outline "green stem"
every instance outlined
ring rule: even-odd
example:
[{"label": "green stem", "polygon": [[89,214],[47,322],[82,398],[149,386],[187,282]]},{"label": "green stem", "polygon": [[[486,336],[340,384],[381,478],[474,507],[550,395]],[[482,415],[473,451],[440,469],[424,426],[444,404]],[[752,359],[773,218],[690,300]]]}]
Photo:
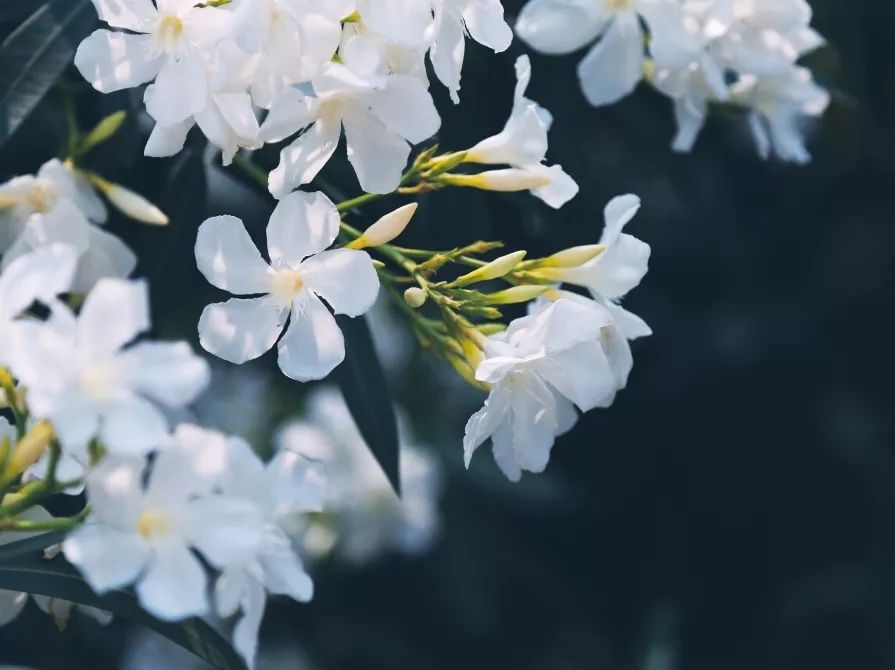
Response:
[{"label": "green stem", "polygon": [[31,532],[38,531],[70,530],[80,525],[88,515],[90,510],[89,505],[76,515],[71,517],[62,517],[41,521],[37,521],[13,519],[8,519],[0,520],[0,531],[27,531]]}]

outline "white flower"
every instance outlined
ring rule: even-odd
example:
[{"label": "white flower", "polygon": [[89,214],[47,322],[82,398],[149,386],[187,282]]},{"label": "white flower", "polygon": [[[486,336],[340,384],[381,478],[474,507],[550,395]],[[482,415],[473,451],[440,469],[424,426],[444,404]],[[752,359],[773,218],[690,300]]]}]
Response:
[{"label": "white flower", "polygon": [[701,45],[684,28],[681,4],[675,0],[529,0],[520,13],[516,26],[517,34],[538,51],[549,54],[564,54],[573,52],[599,38],[578,66],[578,73],[583,92],[592,105],[611,104],[628,95],[642,78],[644,69],[644,41],[640,21],[645,21],[650,33],[649,51],[657,65],[671,67],[687,65]]},{"label": "white flower", "polygon": [[534,188],[531,192],[552,207],[559,208],[578,193],[578,184],[557,165],[551,166],[541,165],[545,161],[548,145],[547,134],[553,119],[547,110],[524,96],[531,76],[530,59],[526,56],[520,56],[515,63],[517,80],[512,111],[509,119],[501,132],[477,143],[466,154],[466,161],[488,164],[504,163],[549,180],[548,184]]},{"label": "white flower", "polygon": [[440,119],[425,84],[415,77],[402,74],[389,74],[379,40],[357,35],[347,40],[338,51],[342,62],[331,62],[312,80],[313,96],[308,96],[294,88],[284,89],[274,102],[261,128],[261,137],[266,141],[279,141],[306,127],[304,132],[280,152],[280,164],[269,175],[269,190],[278,199],[295,188],[311,181],[334,153],[344,126],[348,158],[355,170],[362,189],[367,192],[386,193],[393,191],[398,185],[410,151],[410,143],[420,143],[439,129]]},{"label": "white flower", "polygon": [[147,112],[158,122],[166,126],[182,122],[201,110],[206,104],[206,73],[201,52],[213,46],[223,33],[230,13],[211,7],[197,7],[195,0],[158,0],[157,5],[150,0],[93,0],[100,18],[111,26],[131,32],[97,30],[80,43],[75,56],[75,64],[82,74],[97,90],[106,93],[137,86],[152,81],[144,96]]},{"label": "white flower", "polygon": [[809,70],[794,66],[780,75],[764,77],[743,76],[732,89],[732,100],[753,109],[749,117],[749,124],[760,155],[767,159],[772,152],[782,160],[802,164],[810,162],[811,156],[806,148],[801,126],[807,118],[821,116],[829,104],[831,95],[813,81]]},{"label": "white flower", "polygon": [[582,305],[576,301],[560,299],[543,310],[513,321],[505,332],[491,338],[485,352],[485,358],[476,369],[476,379],[491,385],[491,390],[483,408],[472,416],[467,423],[464,439],[464,457],[467,468],[476,449],[490,437],[496,462],[508,479],[518,481],[523,470],[536,473],[543,471],[547,465],[555,437],[569,430],[577,419],[575,407],[583,411],[611,404],[617,387],[616,376],[601,344],[601,330],[613,322],[608,311]]},{"label": "white flower", "polygon": [[14,320],[36,300],[48,304],[55,300],[56,296],[69,290],[75,272],[76,254],[71,248],[63,245],[53,245],[34,252],[22,255],[7,265],[0,273],[0,363],[8,365],[11,352],[10,338]]},{"label": "white flower", "polygon": [[64,448],[80,456],[91,438],[98,437],[112,453],[140,455],[160,445],[168,435],[168,424],[157,404],[172,408],[182,407],[191,402],[207,383],[208,371],[206,362],[195,356],[185,343],[141,342],[123,350],[124,346],[149,327],[148,297],[145,283],[103,278],[88,295],[77,318],[65,305],[56,303],[48,322],[21,322],[14,331],[10,367],[28,391],[28,405],[35,416],[50,419]]},{"label": "white flower", "polygon": [[255,657],[258,633],[265,606],[266,594],[286,595],[300,602],[308,602],[313,596],[313,584],[282,525],[292,516],[321,510],[324,497],[325,479],[321,465],[289,451],[281,451],[265,466],[245,441],[234,439],[228,444],[228,467],[221,481],[222,494],[229,498],[237,499],[256,509],[262,522],[261,539],[253,553],[244,555],[240,561],[232,561],[225,565],[215,585],[215,601],[217,612],[221,617],[229,617],[241,609],[241,616],[233,632],[234,646],[251,668]]},{"label": "white flower", "polygon": [[640,199],[633,195],[623,195],[615,198],[607,204],[604,212],[605,226],[599,243],[605,247],[604,252],[581,266],[561,270],[555,276],[565,282],[578,285],[588,289],[594,299],[608,310],[613,320],[628,339],[646,336],[652,332],[644,321],[618,304],[628,292],[637,286],[648,271],[648,263],[651,251],[649,245],[633,236],[622,232],[625,225],[633,219],[640,207]]},{"label": "white flower", "polygon": [[278,359],[281,370],[289,377],[302,381],[324,378],[344,359],[344,339],[335,319],[319,298],[325,299],[335,313],[355,317],[367,311],[375,300],[380,284],[368,253],[347,249],[324,250],[334,242],[339,232],[340,218],[336,207],[321,193],[294,192],[280,201],[271,216],[267,229],[267,245],[270,264],[264,261],[239,219],[231,216],[219,216],[208,219],[200,226],[195,249],[198,268],[212,285],[237,295],[262,294],[253,298],[237,298],[205,307],[199,322],[200,342],[207,351],[235,364],[258,358],[276,343],[290,314],[290,323],[278,345]]},{"label": "white flower", "polygon": [[0,267],[5,267],[21,255],[55,243],[68,245],[77,251],[79,257],[77,273],[70,289],[79,292],[87,292],[101,277],[123,277],[129,274],[136,264],[136,258],[127,246],[116,237],[95,226],[91,222],[103,223],[106,219],[106,207],[87,182],[77,172],[53,158],[43,165],[35,176],[16,177],[0,186],[0,250],[5,251]]},{"label": "white flower", "polygon": [[253,553],[260,542],[262,522],[255,507],[213,492],[227,465],[227,440],[219,434],[192,426],[180,426],[176,432],[174,442],[157,456],[145,487],[142,460],[108,457],[89,475],[87,489],[91,513],[86,523],[71,533],[62,546],[68,561],[77,567],[94,590],[101,593],[136,582],[136,591],[142,606],[161,620],[177,620],[206,613],[208,608],[206,571],[192,550],[198,550],[213,565],[218,567],[242,560]]},{"label": "white flower", "polygon": [[[425,449],[402,439],[400,461],[402,489],[400,499],[396,496],[384,473],[362,438],[339,391],[331,386],[313,389],[307,399],[307,416],[302,420],[291,420],[277,432],[276,445],[284,452],[294,452],[322,461],[327,469],[327,484],[324,511],[309,525],[299,530],[304,551],[317,558],[334,550],[340,557],[354,563],[368,562],[388,551],[397,551],[407,554],[419,554],[430,548],[437,537],[440,524],[438,502],[442,488],[442,474],[439,461]],[[401,435],[408,432],[401,426]]]}]

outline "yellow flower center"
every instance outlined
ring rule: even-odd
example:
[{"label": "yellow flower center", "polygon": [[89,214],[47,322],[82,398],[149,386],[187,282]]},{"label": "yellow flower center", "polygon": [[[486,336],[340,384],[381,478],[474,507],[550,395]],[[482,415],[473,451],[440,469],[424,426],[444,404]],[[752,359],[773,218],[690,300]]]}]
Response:
[{"label": "yellow flower center", "polygon": [[81,373],[80,380],[80,386],[83,392],[95,401],[101,401],[108,400],[113,394],[116,387],[116,377],[108,365],[101,363],[95,363]]},{"label": "yellow flower center", "polygon": [[56,201],[57,197],[56,189],[49,185],[41,184],[34,186],[28,190],[24,197],[24,201],[34,209],[37,213],[45,213],[51,210]]},{"label": "yellow flower center", "polygon": [[609,11],[615,12],[627,10],[631,8],[633,4],[633,0],[604,0],[606,9]]},{"label": "yellow flower center", "polygon": [[168,531],[170,524],[166,513],[160,510],[147,510],[140,515],[137,522],[138,532],[143,538],[148,540],[163,535]]},{"label": "yellow flower center", "polygon": [[291,303],[304,287],[304,283],[298,271],[288,268],[275,271],[269,278],[270,293],[282,301],[287,303]]},{"label": "yellow flower center", "polygon": [[158,54],[165,54],[173,56],[178,56],[178,48],[184,27],[180,18],[175,15],[168,14],[162,17],[159,21],[153,33],[153,51]]}]

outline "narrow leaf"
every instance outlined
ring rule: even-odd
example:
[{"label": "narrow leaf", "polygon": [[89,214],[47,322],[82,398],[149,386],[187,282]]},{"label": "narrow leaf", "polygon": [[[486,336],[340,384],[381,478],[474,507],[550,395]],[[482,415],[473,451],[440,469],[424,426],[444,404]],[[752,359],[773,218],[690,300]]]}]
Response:
[{"label": "narrow leaf", "polygon": [[8,548],[19,547],[12,557],[7,551],[0,560],[0,589],[28,592],[71,601],[109,611],[115,615],[141,624],[155,631],[220,670],[244,670],[246,666],[226,640],[204,622],[196,618],[174,623],[162,622],[152,617],[143,610],[133,594],[124,590],[114,590],[102,596],[97,595],[70,564],[60,555],[50,561],[32,551],[23,551],[27,542],[36,541],[38,545],[48,540],[58,540],[56,532],[10,544]]},{"label": "narrow leaf", "polygon": [[343,363],[336,369],[335,374],[348,407],[356,424],[372,453],[383,470],[396,493],[400,494],[399,447],[397,425],[392,402],[379,358],[375,350],[369,327],[364,317],[350,318],[338,315],[337,320],[345,338],[346,357]]},{"label": "narrow leaf", "polygon": [[45,3],[32,14],[0,44],[0,145],[12,135],[34,108],[53,86],[73,59],[77,46],[96,21],[96,15],[89,0],[55,0]]}]

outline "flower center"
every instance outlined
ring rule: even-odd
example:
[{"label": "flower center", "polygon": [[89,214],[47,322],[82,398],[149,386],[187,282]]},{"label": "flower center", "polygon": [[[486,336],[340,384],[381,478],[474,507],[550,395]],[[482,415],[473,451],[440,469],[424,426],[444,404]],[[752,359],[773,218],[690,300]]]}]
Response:
[{"label": "flower center", "polygon": [[113,395],[116,387],[116,377],[108,365],[101,363],[95,363],[82,372],[80,379],[80,386],[82,391],[92,399],[99,402],[107,400]]},{"label": "flower center", "polygon": [[291,303],[304,287],[304,283],[298,271],[288,268],[277,270],[268,278],[270,293],[280,300],[286,303]]},{"label": "flower center", "polygon": [[183,31],[183,24],[180,18],[174,15],[169,14],[162,17],[159,21],[153,33],[153,41],[154,51],[159,54],[165,54],[173,56],[177,55],[180,41]]},{"label": "flower center", "polygon": [[606,9],[613,12],[623,11],[627,10],[631,8],[633,4],[633,0],[604,0]]},{"label": "flower center", "polygon": [[28,190],[23,199],[29,206],[39,213],[45,213],[51,210],[56,201],[57,197],[56,189],[49,185],[40,184],[34,186]]},{"label": "flower center", "polygon": [[170,526],[167,514],[163,511],[155,509],[151,509],[142,513],[139,517],[137,522],[138,532],[144,539],[151,540],[167,533]]}]

